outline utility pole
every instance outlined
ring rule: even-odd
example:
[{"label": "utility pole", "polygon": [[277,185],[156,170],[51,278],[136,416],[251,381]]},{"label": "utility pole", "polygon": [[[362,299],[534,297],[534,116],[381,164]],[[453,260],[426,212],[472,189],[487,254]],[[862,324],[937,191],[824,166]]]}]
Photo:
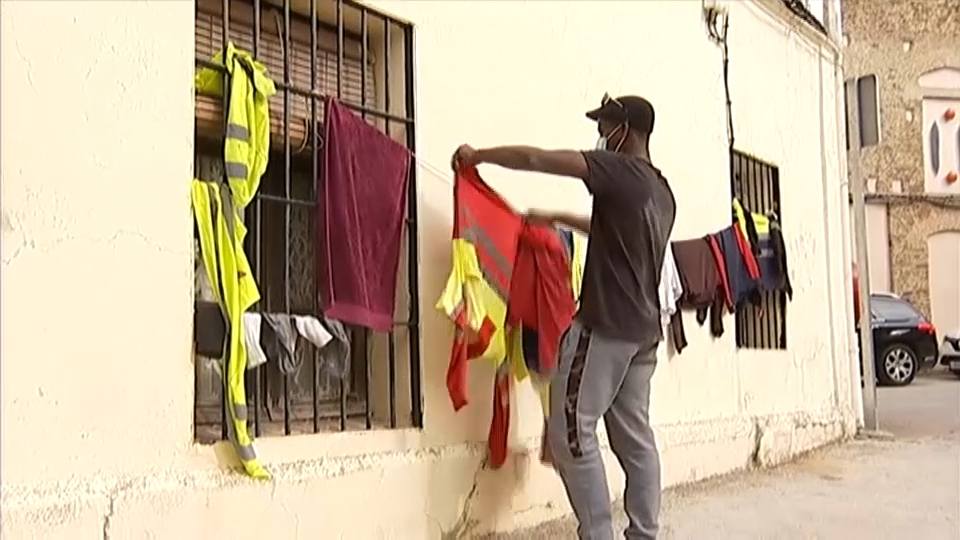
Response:
[{"label": "utility pole", "polygon": [[879,430],[875,369],[870,308],[870,274],[868,254],[864,192],[864,184],[860,167],[861,145],[859,111],[859,96],[856,78],[846,81],[846,114],[849,144],[848,157],[848,180],[853,201],[854,238],[859,276],[859,307],[860,315],[859,328],[860,360],[862,369],[864,426],[865,430],[875,432]]}]

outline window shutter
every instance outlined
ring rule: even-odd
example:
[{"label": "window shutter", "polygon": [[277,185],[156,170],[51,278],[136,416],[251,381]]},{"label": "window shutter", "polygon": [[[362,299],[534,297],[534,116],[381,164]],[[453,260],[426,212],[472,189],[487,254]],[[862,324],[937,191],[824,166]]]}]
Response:
[{"label": "window shutter", "polygon": [[[373,106],[375,102],[373,55],[369,53],[366,69],[366,100],[363,99],[363,85],[361,63],[361,44],[358,39],[345,38],[341,100],[352,104]],[[279,36],[283,30],[282,11],[266,4],[261,11],[261,29],[258,59],[267,66],[268,72],[275,82],[282,83],[284,74],[283,43]],[[209,60],[222,49],[222,3],[218,0],[197,0],[196,33],[196,58]],[[310,24],[302,19],[291,21],[290,69],[292,86],[307,92],[310,88]],[[325,95],[337,95],[337,69],[336,34],[322,27],[318,31],[317,75],[316,90]],[[196,99],[197,136],[209,139],[222,138],[222,101],[219,97],[197,94]],[[291,146],[293,150],[309,147],[309,126],[312,120],[309,97],[291,93],[289,118]],[[237,47],[253,54],[253,7],[246,3],[230,2],[230,39]],[[281,147],[283,139],[283,94],[279,92],[270,100],[272,143]],[[318,122],[323,120],[323,103],[318,99]]]}]

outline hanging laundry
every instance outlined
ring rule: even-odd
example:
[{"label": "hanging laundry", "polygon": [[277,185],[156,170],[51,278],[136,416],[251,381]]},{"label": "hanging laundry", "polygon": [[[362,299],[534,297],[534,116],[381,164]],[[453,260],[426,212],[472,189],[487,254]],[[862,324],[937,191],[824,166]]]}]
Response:
[{"label": "hanging laundry", "polygon": [[[225,162],[224,170],[236,208],[243,208],[252,202],[268,163],[270,138],[269,99],[276,93],[275,83],[268,76],[266,66],[256,60],[247,52],[236,48],[232,42],[228,42],[225,52],[216,54],[212,61],[225,67],[230,81],[224,154]],[[221,71],[204,67],[198,71],[195,77],[195,87],[198,92],[215,96],[223,96],[223,75]]]},{"label": "hanging laundry", "polygon": [[542,375],[549,375],[556,368],[557,352],[561,335],[570,324],[576,311],[575,298],[571,281],[571,265],[572,253],[565,244],[565,239],[554,227],[525,223],[519,236],[516,259],[511,280],[510,296],[508,301],[507,324],[522,330],[525,336],[531,333],[528,329],[536,333],[536,354],[525,357],[527,368]]},{"label": "hanging laundry", "polygon": [[769,221],[769,233],[758,233],[758,255],[757,259],[760,269],[760,289],[767,291],[782,292],[788,298],[792,299],[792,287],[787,266],[786,248],[779,223],[774,220]]},{"label": "hanging laundry", "polygon": [[224,145],[224,167],[225,185],[194,180],[191,189],[191,201],[200,239],[201,255],[208,278],[229,329],[229,341],[224,350],[224,392],[227,414],[227,431],[248,476],[259,479],[269,479],[270,475],[257,459],[252,440],[247,431],[247,413],[245,383],[247,356],[242,315],[261,297],[243,249],[246,230],[240,217],[244,208],[253,199],[268,164],[270,135],[269,98],[276,93],[275,85],[269,77],[265,66],[229,42],[212,60],[223,65],[229,79],[229,89],[224,89],[224,76],[220,71],[208,68],[199,69],[194,82],[196,91],[219,96],[230,95],[225,114],[227,120]]},{"label": "hanging laundry", "polygon": [[[510,302],[508,306],[509,341],[509,354],[515,378],[519,381],[530,378],[532,387],[540,399],[542,415],[546,419],[550,413],[549,390],[550,377],[555,369],[559,344],[577,309],[581,290],[586,249],[584,238],[569,231],[525,226],[525,232],[532,237],[525,238],[522,232],[518,245],[517,263],[514,272]],[[532,304],[538,304],[536,292],[546,292],[551,304],[560,306],[549,318],[560,325],[552,330],[553,322],[529,324],[511,320],[515,305]],[[532,279],[536,284],[532,286],[518,286],[517,275],[522,275],[521,281]],[[545,450],[540,459],[547,464],[550,460],[549,452]],[[548,241],[542,244],[534,240],[541,234]],[[562,241],[559,246],[553,240],[553,233]],[[565,312],[566,316],[558,318],[556,312]],[[543,325],[546,331],[539,331]],[[568,285],[563,280],[570,281]]]},{"label": "hanging laundry", "polygon": [[715,263],[720,284],[720,293],[723,305],[732,313],[735,309],[733,298],[730,289],[729,280],[726,271],[725,259],[717,235],[708,235],[703,238],[707,243],[709,247]]},{"label": "hanging laundry", "polygon": [[[437,305],[457,326],[447,376],[447,387],[456,411],[466,404],[466,371],[468,360],[479,358],[493,362],[497,368],[494,383],[493,413],[488,439],[491,466],[498,469],[506,458],[510,419],[510,378],[522,379],[534,374],[534,386],[543,401],[543,410],[548,411],[546,378],[538,375],[555,365],[556,350],[561,334],[573,319],[579,294],[585,248],[583,240],[550,227],[528,224],[497,194],[485,184],[473,168],[457,173],[454,188],[455,209],[453,251],[453,268],[444,292]],[[504,361],[509,351],[510,362]]]},{"label": "hanging laundry", "polygon": [[247,370],[252,370],[266,363],[267,357],[261,343],[262,321],[262,316],[258,313],[248,312],[243,314],[244,330],[244,338],[248,356],[247,365]]},{"label": "hanging laundry", "polygon": [[319,361],[321,370],[340,380],[345,379],[350,374],[350,340],[346,330],[341,322],[330,318],[324,317],[322,322],[315,317],[309,316],[294,316],[295,325],[301,335],[319,349],[320,355]]},{"label": "hanging laundry", "polygon": [[494,379],[493,412],[488,437],[489,465],[494,469],[498,469],[505,463],[508,453],[508,447],[510,416],[510,389],[511,371],[508,363],[504,363],[497,369]]},{"label": "hanging laundry", "polygon": [[727,275],[727,281],[730,286],[730,299],[735,308],[747,301],[753,293],[757,290],[758,284],[757,280],[751,276],[743,255],[743,244],[737,237],[742,234],[737,226],[733,225],[722,230],[714,236],[723,254],[723,262]]},{"label": "hanging laundry", "polygon": [[270,479],[268,471],[260,464],[247,429],[247,409],[244,379],[246,370],[247,355],[242,316],[260,297],[242,246],[246,231],[239,218],[227,185],[194,180],[191,187],[191,201],[200,239],[202,259],[209,281],[229,327],[229,342],[225,348],[223,382],[228,414],[227,431],[247,474],[256,479]]},{"label": "hanging laundry", "polygon": [[394,318],[396,277],[399,261],[402,235],[406,214],[410,156],[408,149],[387,136],[332,98],[327,98],[325,105],[324,128],[323,176],[317,179],[322,220],[318,220],[318,234],[322,248],[318,252],[318,268],[322,269],[321,303],[327,316],[348,323],[384,332],[393,329]]},{"label": "hanging laundry", "polygon": [[[740,230],[751,247],[749,251],[753,254],[759,268],[760,289],[770,291],[780,291],[785,293],[787,297],[792,298],[792,289],[787,268],[786,250],[780,225],[776,218],[773,214],[765,215],[748,211],[736,197],[733,201],[733,210]],[[749,267],[750,260],[746,257],[746,261]]]},{"label": "hanging laundry", "polygon": [[758,249],[756,241],[752,246],[743,233],[740,227],[735,225],[731,227],[733,237],[740,254],[745,269],[750,279],[756,282],[760,277],[760,268],[753,250]]},{"label": "hanging laundry", "polygon": [[300,359],[297,353],[299,342],[301,338],[314,346],[319,353],[319,369],[338,379],[342,379],[349,375],[350,359],[350,343],[345,329],[339,321],[327,318],[322,321],[314,316],[279,313],[246,313],[244,317],[248,355],[248,369],[252,369],[268,361],[274,361],[279,372],[286,375],[292,375],[298,371]]},{"label": "hanging laundry", "polygon": [[261,338],[261,342],[267,357],[275,359],[279,372],[285,375],[291,375],[297,372],[299,365],[299,360],[296,354],[296,348],[298,336],[291,319],[290,315],[275,313],[262,313],[264,323]]},{"label": "hanging laundry", "polygon": [[[715,258],[707,239],[701,238],[674,242],[670,244],[681,284],[682,294],[676,306],[681,309],[697,309],[697,320],[702,325],[706,320],[709,312],[711,334],[717,338],[723,334],[722,317],[725,297]],[[672,316],[670,322],[670,332],[676,350],[679,354],[687,345],[681,312],[678,309]]]},{"label": "hanging laundry", "polygon": [[324,349],[333,338],[331,334],[317,318],[312,316],[292,315],[293,323],[297,333],[312,344],[318,349]]},{"label": "hanging laundry", "polygon": [[673,316],[678,310],[677,305],[681,298],[683,293],[683,287],[676,264],[673,252],[672,245],[668,245],[665,251],[663,263],[661,267],[661,273],[658,291],[661,315],[661,325],[666,328],[669,324]]},{"label": "hanging laundry", "polygon": [[[765,216],[753,213],[743,206],[741,202],[738,198],[733,198],[732,205],[734,221],[740,228],[743,235],[747,240],[748,244],[755,249],[758,238],[758,233],[764,233],[768,232],[768,225]],[[754,255],[757,256],[757,251],[754,251]]]},{"label": "hanging laundry", "polygon": [[508,298],[522,220],[499,195],[483,182],[475,168],[457,171],[454,183],[453,267],[437,306],[456,326],[446,383],[454,409],[458,410],[467,404],[466,385],[467,363],[469,359],[484,359],[499,367],[506,356],[505,322]]},{"label": "hanging laundry", "polygon": [[218,302],[197,300],[194,306],[194,349],[196,354],[208,358],[214,358],[218,359],[223,357],[228,341],[228,332],[223,311]]},{"label": "hanging laundry", "polygon": [[[558,230],[559,235],[562,239],[569,258],[569,268],[570,290],[573,294],[574,312],[580,302],[580,289],[583,284],[583,266],[586,260],[586,241],[584,237],[567,230]],[[515,352],[513,348],[509,348],[511,354],[521,354],[524,360],[524,364],[530,372],[538,374],[549,382],[550,371],[540,371],[540,353],[539,349],[540,337],[536,329],[528,326],[522,326],[519,330],[521,343],[519,352]],[[567,322],[563,326],[564,330],[571,324]],[[516,296],[511,292],[511,299]],[[519,380],[524,380],[522,375]],[[519,290],[517,294],[523,294]]]}]

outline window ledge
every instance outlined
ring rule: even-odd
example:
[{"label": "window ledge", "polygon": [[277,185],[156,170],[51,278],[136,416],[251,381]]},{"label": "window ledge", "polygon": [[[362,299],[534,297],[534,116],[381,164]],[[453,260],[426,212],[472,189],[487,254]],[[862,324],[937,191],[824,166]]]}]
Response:
[{"label": "window ledge", "polygon": [[[425,445],[423,430],[408,428],[302,435],[260,438],[255,441],[255,446],[261,462],[269,469],[273,466],[314,462],[325,459],[344,459],[375,455],[402,454],[422,450]],[[229,442],[222,441],[211,445],[193,444],[184,457],[182,468],[193,471],[217,469],[240,469],[240,463]]]}]

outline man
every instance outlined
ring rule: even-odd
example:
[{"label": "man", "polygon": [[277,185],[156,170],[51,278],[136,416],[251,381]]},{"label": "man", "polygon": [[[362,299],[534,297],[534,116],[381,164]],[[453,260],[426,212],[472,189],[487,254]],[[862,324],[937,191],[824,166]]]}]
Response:
[{"label": "man", "polygon": [[533,211],[530,216],[576,229],[589,235],[579,312],[561,342],[558,369],[551,381],[551,408],[546,438],[579,524],[580,540],[613,540],[613,525],[608,486],[596,432],[599,419],[604,419],[611,445],[626,475],[624,503],[629,522],[625,535],[628,540],[653,539],[657,536],[661,494],[659,456],[649,420],[650,389],[659,341],[663,340],[658,293],[660,270],[675,217],[675,201],[668,182],[650,162],[649,138],[654,126],[654,109],[647,100],[632,95],[613,99],[605,95],[600,107],[587,113],[588,118],[597,122],[600,139],[596,151],[545,150],[521,145],[478,149],[465,145],[458,148],[451,161],[454,168],[488,163],[515,170],[532,171],[582,179],[594,199],[590,218]]}]

